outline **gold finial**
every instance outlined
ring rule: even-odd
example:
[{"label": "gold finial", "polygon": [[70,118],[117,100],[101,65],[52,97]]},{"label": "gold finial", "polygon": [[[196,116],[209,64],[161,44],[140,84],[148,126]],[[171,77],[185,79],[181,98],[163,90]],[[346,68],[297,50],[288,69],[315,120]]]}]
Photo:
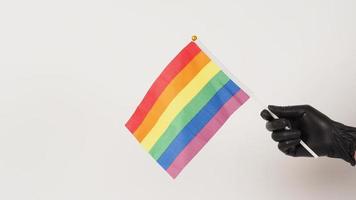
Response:
[{"label": "gold finial", "polygon": [[192,41],[196,41],[198,39],[196,35],[193,35],[192,37]]}]

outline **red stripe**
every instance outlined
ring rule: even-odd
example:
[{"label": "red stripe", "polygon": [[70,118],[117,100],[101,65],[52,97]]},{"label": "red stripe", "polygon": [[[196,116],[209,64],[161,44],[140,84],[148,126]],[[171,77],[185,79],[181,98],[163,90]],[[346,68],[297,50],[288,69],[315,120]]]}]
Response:
[{"label": "red stripe", "polygon": [[147,114],[150,110],[156,101],[167,86],[176,76],[201,50],[194,42],[190,42],[186,47],[182,49],[180,53],[170,62],[164,70],[155,81],[134,113],[126,124],[126,126],[133,134],[145,118]]}]

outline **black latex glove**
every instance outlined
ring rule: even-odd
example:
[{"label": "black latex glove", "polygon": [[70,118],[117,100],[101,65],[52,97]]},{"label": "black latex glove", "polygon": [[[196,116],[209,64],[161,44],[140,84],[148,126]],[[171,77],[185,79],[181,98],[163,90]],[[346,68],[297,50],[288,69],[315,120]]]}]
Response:
[{"label": "black latex glove", "polygon": [[[263,119],[267,120],[266,128],[270,131],[272,131],[272,139],[279,142],[278,147],[281,151],[290,156],[297,157],[311,157],[312,155],[303,147],[298,143],[302,140],[319,156],[327,156],[333,158],[339,158],[344,160],[354,166],[355,164],[355,160],[354,156],[356,147],[356,128],[346,126],[332,120],[311,106],[305,105],[300,106],[290,106],[286,107],[272,106],[268,106],[269,110],[280,118],[275,120],[267,110],[264,110],[260,113]],[[290,130],[286,130],[287,126]]]}]

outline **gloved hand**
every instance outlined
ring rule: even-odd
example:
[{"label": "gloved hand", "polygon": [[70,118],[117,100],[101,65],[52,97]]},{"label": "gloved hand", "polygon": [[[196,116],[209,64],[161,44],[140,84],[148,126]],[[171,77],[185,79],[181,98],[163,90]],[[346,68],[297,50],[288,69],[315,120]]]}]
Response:
[{"label": "gloved hand", "polygon": [[[303,147],[298,143],[302,140],[319,156],[327,156],[333,158],[339,158],[344,160],[354,166],[355,164],[355,160],[354,156],[356,147],[356,128],[346,126],[332,120],[314,108],[308,105],[303,105],[299,106],[290,106],[286,107],[272,106],[268,106],[269,110],[280,118],[275,120],[267,110],[262,110],[261,115],[263,119],[267,120],[266,128],[271,131],[273,140],[279,142],[278,147],[281,151],[290,156],[297,157],[311,157],[312,155]],[[289,130],[286,129],[287,126]]]}]

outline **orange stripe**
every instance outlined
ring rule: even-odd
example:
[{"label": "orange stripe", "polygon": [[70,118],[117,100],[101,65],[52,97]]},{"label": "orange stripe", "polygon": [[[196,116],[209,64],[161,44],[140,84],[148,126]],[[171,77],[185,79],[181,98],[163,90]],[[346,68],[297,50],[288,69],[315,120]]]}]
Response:
[{"label": "orange stripe", "polygon": [[126,127],[129,129],[131,133],[134,133],[139,126],[143,121],[147,114],[151,109],[155,102],[156,102],[160,95],[168,85],[191,60],[201,51],[199,47],[194,42],[190,42],[187,46],[182,49],[179,53],[167,66],[155,81],[137,108],[134,113],[126,124]]},{"label": "orange stripe", "polygon": [[144,139],[148,132],[150,131],[161,115],[170,103],[183,88],[199,73],[201,69],[205,67],[210,60],[208,56],[202,52],[200,52],[171,82],[167,87],[162,93],[152,108],[149,112],[144,120],[135,132],[134,135],[140,143]]}]

